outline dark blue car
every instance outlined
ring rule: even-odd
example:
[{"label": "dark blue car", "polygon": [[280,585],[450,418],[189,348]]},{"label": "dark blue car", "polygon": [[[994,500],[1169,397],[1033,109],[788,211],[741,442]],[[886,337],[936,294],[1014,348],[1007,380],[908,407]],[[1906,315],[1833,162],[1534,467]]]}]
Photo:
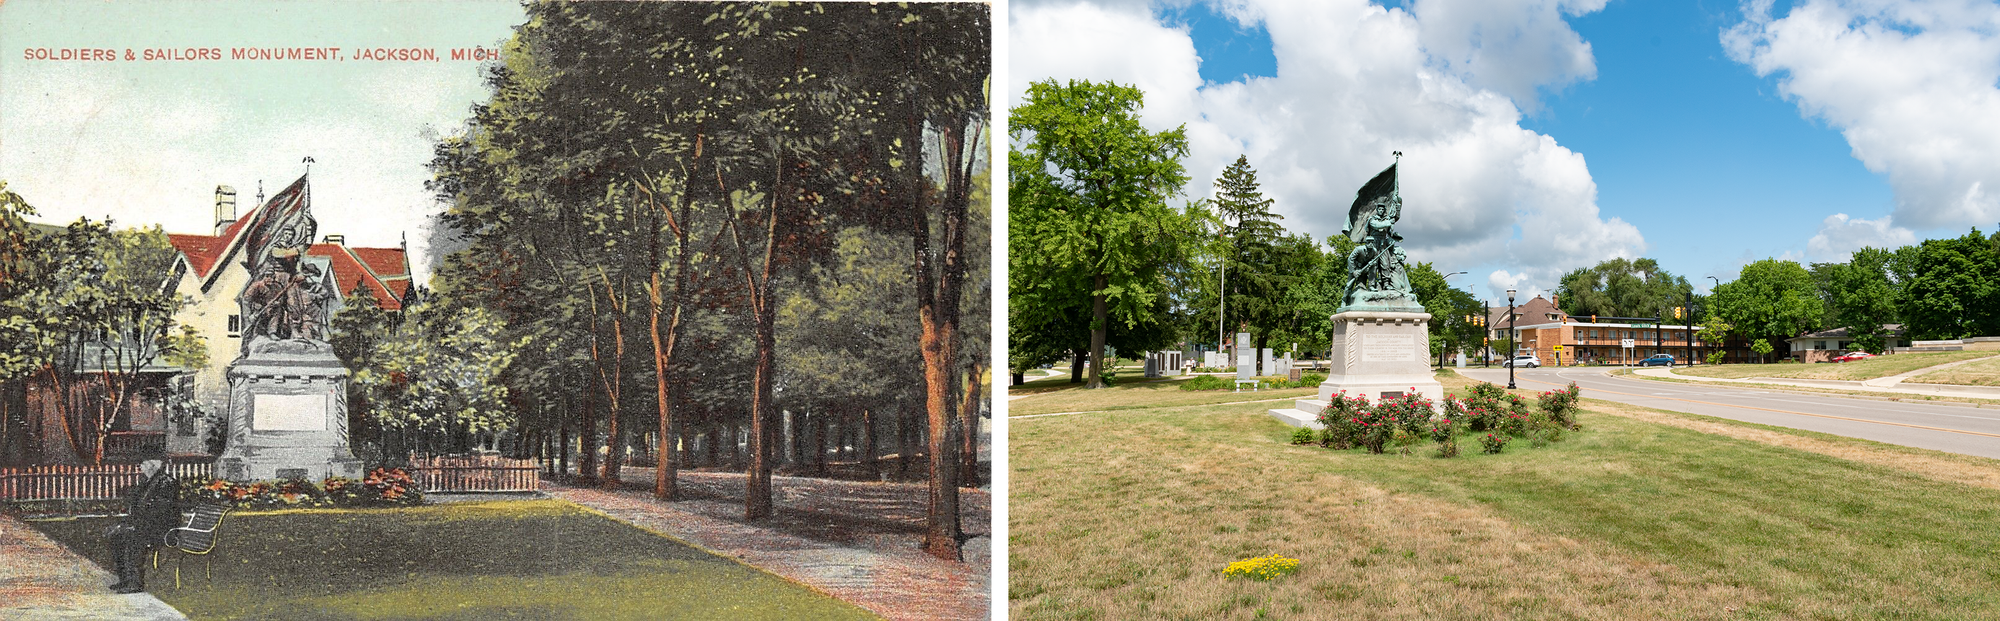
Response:
[{"label": "dark blue car", "polygon": [[1653,366],[1662,366],[1671,367],[1675,365],[1675,360],[1670,354],[1658,354],[1638,362],[1638,366],[1646,367]]}]

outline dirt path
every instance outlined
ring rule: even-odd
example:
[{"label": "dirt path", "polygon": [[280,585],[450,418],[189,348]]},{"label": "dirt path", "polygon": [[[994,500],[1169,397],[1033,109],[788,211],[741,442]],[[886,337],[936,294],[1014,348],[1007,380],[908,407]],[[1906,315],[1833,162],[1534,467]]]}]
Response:
[{"label": "dirt path", "polygon": [[969,539],[964,546],[965,562],[948,562],[924,554],[920,548],[928,491],[923,484],[862,482],[795,477],[773,477],[775,517],[753,523],[742,519],[744,474],[683,472],[678,477],[687,499],[666,504],[650,498],[653,469],[628,467],[620,474],[627,486],[615,491],[550,484],[550,495],[602,511],[612,517],[680,539],[813,587],[890,619],[987,619],[989,612],[991,545],[990,494],[980,490],[960,489],[962,525]]},{"label": "dirt path", "polygon": [[[112,593],[106,586],[114,579],[113,575],[11,516],[0,516],[0,620],[186,620],[185,616],[149,593],[122,595]],[[171,583],[172,572],[151,571],[147,580],[156,588],[163,575]]]}]

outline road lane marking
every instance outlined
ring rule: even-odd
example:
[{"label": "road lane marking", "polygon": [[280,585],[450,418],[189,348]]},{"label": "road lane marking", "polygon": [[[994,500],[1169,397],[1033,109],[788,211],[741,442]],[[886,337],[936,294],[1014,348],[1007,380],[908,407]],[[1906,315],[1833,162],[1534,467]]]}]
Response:
[{"label": "road lane marking", "polygon": [[[1752,406],[1727,404],[1670,397],[1659,397],[1594,388],[1592,390],[1634,397],[1669,400],[1733,408],[1747,409],[1839,420],[1877,424],[1989,437],[2000,438],[2000,434],[1928,426],[1831,415],[1818,414]],[[1552,385],[1558,385],[1551,382],[1530,379],[1525,380]]]}]

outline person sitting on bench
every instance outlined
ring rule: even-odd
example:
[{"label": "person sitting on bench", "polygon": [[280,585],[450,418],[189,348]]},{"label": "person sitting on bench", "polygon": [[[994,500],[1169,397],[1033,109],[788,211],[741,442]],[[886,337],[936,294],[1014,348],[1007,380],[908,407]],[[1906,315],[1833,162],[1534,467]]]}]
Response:
[{"label": "person sitting on bench", "polygon": [[179,481],[167,472],[159,458],[142,461],[141,470],[146,479],[126,493],[127,515],[107,531],[119,581],[110,587],[114,592],[124,594],[144,591],[144,555],[148,548],[164,544],[166,533],[176,527],[181,514]]}]

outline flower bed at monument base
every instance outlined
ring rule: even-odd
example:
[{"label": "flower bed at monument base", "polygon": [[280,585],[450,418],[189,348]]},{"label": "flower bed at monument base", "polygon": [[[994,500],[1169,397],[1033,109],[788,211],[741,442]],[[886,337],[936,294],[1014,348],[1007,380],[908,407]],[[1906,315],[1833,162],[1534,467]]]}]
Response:
[{"label": "flower bed at monument base", "polygon": [[1478,440],[1487,455],[1500,453],[1510,438],[1527,438],[1535,448],[1561,440],[1565,432],[1582,430],[1575,418],[1581,391],[1574,382],[1565,388],[1541,393],[1532,411],[1524,400],[1488,383],[1472,384],[1464,400],[1448,394],[1440,412],[1429,400],[1414,392],[1373,403],[1363,396],[1349,397],[1344,393],[1333,395],[1317,419],[1323,428],[1316,434],[1303,428],[1293,433],[1294,444],[1318,444],[1338,451],[1359,447],[1378,455],[1393,448],[1406,455],[1426,437],[1437,443],[1438,456],[1448,458],[1460,456],[1459,436],[1486,434]]},{"label": "flower bed at monument base", "polygon": [[399,468],[377,468],[359,480],[342,477],[329,477],[318,483],[303,479],[292,479],[243,483],[205,477],[186,477],[182,479],[182,501],[189,503],[214,503],[227,504],[240,509],[270,509],[328,507],[371,507],[420,505],[423,501],[422,492],[408,473]]}]

